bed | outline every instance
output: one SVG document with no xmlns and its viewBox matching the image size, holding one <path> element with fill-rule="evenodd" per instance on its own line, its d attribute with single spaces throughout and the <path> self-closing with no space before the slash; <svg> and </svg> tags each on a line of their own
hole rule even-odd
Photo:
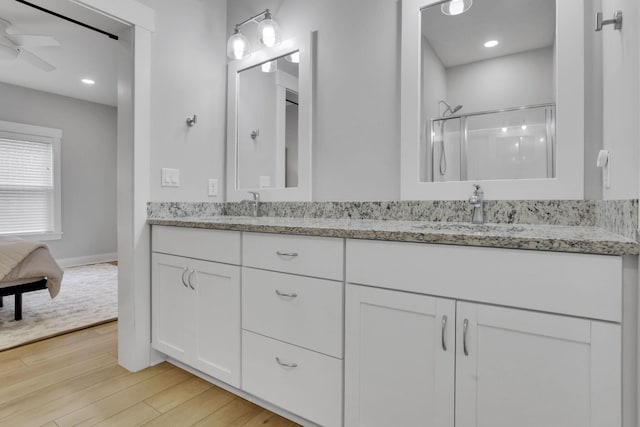
<svg viewBox="0 0 640 427">
<path fill-rule="evenodd" d="M 0 307 L 4 306 L 2 298 L 11 295 L 15 295 L 15 308 L 14 319 L 17 321 L 22 319 L 22 294 L 39 290 L 47 289 L 52 299 L 59 293 L 63 272 L 53 258 L 46 243 L 28 241 L 22 239 L 5 237 L 0 239 Z"/>
</svg>

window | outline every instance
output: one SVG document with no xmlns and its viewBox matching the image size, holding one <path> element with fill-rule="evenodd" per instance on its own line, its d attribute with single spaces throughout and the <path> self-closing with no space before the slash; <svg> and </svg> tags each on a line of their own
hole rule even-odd
<svg viewBox="0 0 640 427">
<path fill-rule="evenodd" d="M 0 122 L 0 235 L 12 235 L 43 240 L 59 239 L 61 235 L 60 178 L 60 148 L 61 130 L 1 121 Z"/>
</svg>

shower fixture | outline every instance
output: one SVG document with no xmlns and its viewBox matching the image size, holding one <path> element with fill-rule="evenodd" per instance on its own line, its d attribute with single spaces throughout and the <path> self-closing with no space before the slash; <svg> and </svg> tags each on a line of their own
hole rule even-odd
<svg viewBox="0 0 640 427">
<path fill-rule="evenodd" d="M 449 105 L 446 101 L 440 99 L 439 104 L 444 104 L 445 108 L 446 107 L 442 114 L 442 117 L 447 117 L 454 114 L 455 113 L 460 110 L 463 106 L 459 104 L 455 106 L 453 106 Z"/>
<path fill-rule="evenodd" d="M 279 25 L 272 19 L 272 15 L 269 9 L 265 10 L 251 17 L 240 23 L 235 25 L 234 32 L 228 40 L 227 47 L 227 54 L 230 59 L 243 59 L 251 55 L 251 51 L 249 41 L 247 37 L 240 31 L 240 28 L 250 22 L 254 22 L 258 23 L 258 44 L 263 47 L 273 47 L 279 45 L 281 41 Z M 261 16 L 264 19 L 258 20 Z"/>
<path fill-rule="evenodd" d="M 441 176 L 445 176 L 447 169 L 447 162 L 445 150 L 444 139 L 444 128 L 446 120 L 440 120 L 439 124 L 440 130 L 440 154 L 439 171 Z M 462 109 L 463 106 L 459 104 L 454 106 L 452 106 L 445 101 L 441 99 L 438 104 L 441 105 L 443 104 L 446 108 L 441 115 L 443 118 L 451 116 L 457 112 Z"/>
</svg>

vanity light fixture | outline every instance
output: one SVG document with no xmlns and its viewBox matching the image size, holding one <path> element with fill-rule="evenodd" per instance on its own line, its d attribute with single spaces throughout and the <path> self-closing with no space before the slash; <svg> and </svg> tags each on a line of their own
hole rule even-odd
<svg viewBox="0 0 640 427">
<path fill-rule="evenodd" d="M 484 47 L 489 48 L 491 48 L 496 46 L 500 43 L 496 40 L 490 40 L 484 43 Z"/>
<path fill-rule="evenodd" d="M 245 35 L 240 31 L 241 27 L 250 22 L 254 22 L 258 23 L 258 44 L 263 47 L 273 47 L 279 45 L 281 41 L 279 25 L 273 20 L 269 9 L 265 9 L 264 11 L 247 19 L 240 23 L 235 25 L 234 34 L 231 35 L 227 43 L 227 54 L 230 59 L 243 59 L 251 55 L 251 50 L 249 41 Z M 262 21 L 257 19 L 263 17 Z"/>
<path fill-rule="evenodd" d="M 95 83 L 95 81 L 91 79 L 85 78 L 84 77 L 81 81 L 83 84 L 88 85 L 94 85 Z"/>
<path fill-rule="evenodd" d="M 452 0 L 447 2 L 446 2 L 441 5 L 441 9 L 442 13 L 449 16 L 453 16 L 461 14 L 469 10 L 473 4 L 473 0 Z"/>
<path fill-rule="evenodd" d="M 300 62 L 300 53 L 298 52 L 294 52 L 289 55 L 285 56 L 285 60 L 292 63 L 297 64 Z"/>
<path fill-rule="evenodd" d="M 277 69 L 277 60 L 272 60 L 274 61 L 269 61 L 262 64 L 261 65 L 261 71 L 265 73 L 271 73 L 276 71 Z"/>
</svg>

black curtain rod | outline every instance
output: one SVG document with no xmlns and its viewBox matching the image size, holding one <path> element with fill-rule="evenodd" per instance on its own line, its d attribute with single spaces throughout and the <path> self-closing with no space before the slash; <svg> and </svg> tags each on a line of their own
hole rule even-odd
<svg viewBox="0 0 640 427">
<path fill-rule="evenodd" d="M 65 20 L 105 35 L 114 40 L 119 40 L 118 36 L 112 34 L 100 29 L 60 14 L 31 3 L 23 0 L 15 0 L 18 2 L 25 5 L 36 9 L 54 16 Z"/>
</svg>

